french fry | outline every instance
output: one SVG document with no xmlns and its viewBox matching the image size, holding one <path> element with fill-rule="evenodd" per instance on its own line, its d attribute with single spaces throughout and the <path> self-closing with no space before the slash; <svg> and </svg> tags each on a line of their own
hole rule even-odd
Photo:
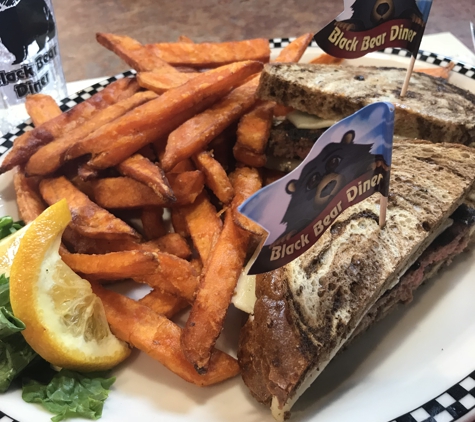
<svg viewBox="0 0 475 422">
<path fill-rule="evenodd" d="M 199 275 L 191 264 L 187 261 L 176 256 L 162 252 L 159 252 L 155 254 L 160 264 L 154 274 L 143 277 L 135 277 L 134 280 L 141 283 L 145 283 L 154 288 L 157 288 L 183 298 L 190 302 L 193 302 L 198 285 L 199 279 Z"/>
<path fill-rule="evenodd" d="M 79 190 L 83 193 L 90 199 L 94 201 L 92 184 L 90 180 L 84 180 L 79 174 L 80 170 L 80 166 L 78 169 L 78 175 L 69 178 L 68 180 Z"/>
<path fill-rule="evenodd" d="M 121 240 L 128 239 L 132 240 L 140 238 L 139 234 L 123 221 L 115 217 L 92 201 L 63 176 L 57 178 L 43 179 L 40 183 L 40 191 L 43 198 L 50 206 L 63 198 L 67 200 L 70 211 L 72 215 L 72 219 L 70 226 L 76 230 L 81 234 L 88 237 Z"/>
<path fill-rule="evenodd" d="M 56 102 L 51 96 L 43 94 L 36 94 L 32 95 L 28 95 L 25 102 L 25 106 L 28 113 L 32 120 L 35 127 L 39 126 L 56 117 L 60 115 L 62 112 Z"/>
<path fill-rule="evenodd" d="M 32 130 L 25 133 L 16 139 L 13 147 L 0 165 L 0 174 L 5 172 L 11 169 L 17 165 L 23 164 L 42 146 L 51 142 L 56 138 L 68 132 L 82 124 L 92 117 L 97 112 L 123 99 L 128 98 L 134 94 L 139 88 L 135 79 L 123 78 L 109 85 L 103 90 L 64 113 Z"/>
<path fill-rule="evenodd" d="M 132 239 L 125 239 L 120 241 L 98 238 L 93 238 L 84 236 L 68 225 L 63 234 L 62 240 L 68 247 L 70 251 L 83 254 L 103 254 L 128 250 L 140 250 L 142 247 L 140 243 Z"/>
<path fill-rule="evenodd" d="M 189 171 L 193 171 L 197 169 L 196 168 L 193 164 L 191 160 L 192 159 L 185 159 L 176 164 L 168 173 L 181 173 Z"/>
<path fill-rule="evenodd" d="M 274 111 L 274 116 L 277 117 L 284 117 L 293 110 L 293 108 L 284 106 L 284 105 L 279 104 L 275 104 Z"/>
<path fill-rule="evenodd" d="M 95 179 L 97 179 L 99 174 L 98 170 L 94 169 L 86 163 L 83 163 L 78 166 L 77 174 L 78 172 L 78 177 L 84 181 L 89 181 Z"/>
<path fill-rule="evenodd" d="M 196 199 L 193 204 L 180 208 L 180 212 L 186 221 L 189 232 L 194 245 L 203 263 L 207 262 L 210 253 L 222 229 L 222 224 L 221 220 L 218 216 L 216 209 L 209 200 L 205 192 L 202 192 Z"/>
<path fill-rule="evenodd" d="M 154 48 L 154 52 L 163 60 L 172 65 L 179 66 L 188 66 L 202 68 L 213 68 L 236 62 L 247 60 L 255 60 L 265 63 L 269 61 L 270 51 L 268 40 L 264 39 L 253 39 L 244 41 L 215 43 L 191 43 L 187 42 L 177 43 L 164 43 L 152 44 Z"/>
<path fill-rule="evenodd" d="M 257 154 L 264 154 L 272 123 L 274 104 L 273 102 L 262 102 L 255 105 L 252 110 L 243 116 L 242 117 L 239 122 L 237 132 L 237 143 L 243 147 Z"/>
<path fill-rule="evenodd" d="M 190 262 L 190 263 L 194 269 L 198 274 L 201 274 L 203 269 L 203 264 L 200 258 L 193 258 Z"/>
<path fill-rule="evenodd" d="M 153 248 L 157 248 L 161 251 L 178 257 L 183 259 L 187 259 L 192 256 L 192 252 L 189 246 L 184 237 L 177 233 L 169 233 L 160 237 L 145 243 L 141 244 L 141 247 L 145 249 L 149 247 Z"/>
<path fill-rule="evenodd" d="M 180 35 L 177 41 L 178 42 L 185 43 L 189 43 L 194 44 L 194 41 L 188 37 L 184 35 Z"/>
<path fill-rule="evenodd" d="M 33 221 L 37 217 L 46 209 L 46 205 L 39 193 L 38 186 L 33 183 L 37 180 L 33 178 L 27 178 L 24 173 L 23 168 L 18 167 L 13 178 L 14 186 L 19 214 L 20 218 L 26 223 Z"/>
<path fill-rule="evenodd" d="M 200 73 L 200 70 L 189 66 L 173 66 L 175 69 L 181 73 L 191 73 L 193 74 Z"/>
<path fill-rule="evenodd" d="M 311 41 L 313 37 L 313 33 L 306 33 L 299 37 L 283 49 L 278 56 L 274 61 L 277 62 L 298 62 L 304 53 Z"/>
<path fill-rule="evenodd" d="M 162 166 L 165 171 L 170 170 L 179 162 L 206 148 L 210 141 L 218 135 L 231 124 L 239 119 L 256 101 L 255 93 L 259 82 L 259 77 L 254 77 L 249 81 L 234 90 L 227 96 L 217 103 L 200 114 L 197 115 L 184 123 L 169 135 L 164 155 L 161 160 Z"/>
<path fill-rule="evenodd" d="M 42 147 L 35 153 L 30 158 L 26 166 L 26 172 L 30 175 L 45 175 L 53 173 L 56 170 L 64 163 L 64 156 L 70 147 L 99 128 L 125 114 L 136 107 L 156 98 L 156 94 L 150 91 L 136 93 L 132 96 L 122 100 L 98 112 L 84 123 L 48 144 Z"/>
<path fill-rule="evenodd" d="M 262 181 L 260 175 L 256 168 L 242 167 L 237 169 L 229 176 L 236 193 L 231 204 L 231 210 L 235 224 L 236 224 L 243 229 L 258 235 L 264 235 L 265 233 L 264 229 L 260 226 L 240 213 L 237 209 L 243 202 L 262 187 Z"/>
<path fill-rule="evenodd" d="M 138 72 L 147 71 L 152 71 L 170 73 L 178 72 L 171 66 L 154 53 L 153 49 L 148 48 L 131 37 L 107 33 L 96 33 L 96 40 L 103 46 L 114 53 L 127 63 L 127 64 Z"/>
<path fill-rule="evenodd" d="M 199 152 L 193 156 L 193 160 L 199 171 L 202 171 L 205 177 L 205 183 L 213 192 L 220 201 L 224 204 L 228 204 L 232 199 L 234 195 L 234 191 L 231 183 L 224 169 L 218 161 L 214 159 L 210 152 L 206 151 Z"/>
<path fill-rule="evenodd" d="M 135 154 L 125 160 L 117 166 L 118 171 L 123 175 L 141 182 L 151 188 L 158 196 L 162 196 L 173 203 L 176 199 L 163 170 L 146 158 L 139 154 Z"/>
<path fill-rule="evenodd" d="M 93 181 L 93 195 L 97 204 L 106 209 L 128 209 L 148 207 L 163 207 L 170 206 L 173 202 L 162 195 L 157 195 L 151 188 L 136 180 L 128 177 L 116 177 L 112 178 L 104 178 Z"/>
<path fill-rule="evenodd" d="M 128 177 L 120 177 L 99 179 L 93 182 L 93 189 L 95 201 L 101 206 L 107 209 L 125 209 L 149 207 L 166 207 L 182 205 L 193 203 L 204 187 L 204 176 L 202 172 L 196 170 L 175 174 L 173 173 L 166 175 L 176 199 L 176 201 L 172 201 L 166 198 L 161 195 L 157 195 L 151 188 L 140 182 Z"/>
<path fill-rule="evenodd" d="M 223 229 L 207 262 L 199 288 L 188 319 L 182 333 L 181 342 L 183 351 L 187 359 L 196 368 L 199 373 L 204 373 L 208 371 L 213 348 L 223 326 L 225 316 L 231 300 L 237 281 L 241 273 L 244 263 L 250 238 L 250 234 L 234 224 L 232 213 L 229 209 L 226 213 Z"/>
<path fill-rule="evenodd" d="M 450 73 L 455 66 L 455 63 L 451 61 L 446 67 L 426 68 L 424 68 L 414 69 L 414 72 L 423 73 L 433 76 L 448 79 L 450 75 Z"/>
<path fill-rule="evenodd" d="M 239 366 L 236 360 L 228 355 L 218 350 L 213 349 L 207 374 L 199 375 L 185 357 L 180 346 L 180 338 L 182 329 L 162 315 L 158 314 L 148 307 L 127 297 L 103 288 L 94 282 L 92 288 L 102 301 L 106 315 L 112 331 L 118 338 L 145 352 L 150 356 L 158 361 L 170 370 L 188 382 L 201 386 L 205 386 L 215 384 L 235 376 L 239 373 Z"/>
<path fill-rule="evenodd" d="M 189 306 L 189 303 L 185 300 L 181 298 L 165 292 L 158 290 L 153 290 L 137 302 L 148 307 L 158 314 L 164 315 L 166 317 L 170 319 L 174 316 L 179 312 Z"/>
<path fill-rule="evenodd" d="M 132 239 L 125 239 L 120 241 L 97 238 L 86 237 L 80 234 L 75 230 L 68 226 L 63 235 L 63 240 L 71 251 L 81 254 L 105 254 L 113 252 L 130 251 L 140 251 L 152 253 L 164 252 L 173 254 L 181 258 L 188 258 L 191 252 L 187 244 L 184 248 L 182 243 L 176 239 L 169 239 L 158 241 L 157 239 L 142 243 Z M 180 249 L 177 248 L 181 245 Z"/>
<path fill-rule="evenodd" d="M 106 281 L 145 276 L 153 274 L 158 266 L 158 261 L 156 257 L 153 253 L 136 250 L 131 251 L 113 252 L 99 255 L 62 253 L 61 256 L 63 261 L 74 271 L 97 279 Z"/>
<path fill-rule="evenodd" d="M 322 53 L 322 54 L 310 61 L 309 63 L 316 64 L 338 64 L 342 63 L 344 59 L 340 58 L 334 57 L 326 53 Z"/>
<path fill-rule="evenodd" d="M 173 209 L 173 207 L 170 211 L 171 215 L 172 226 L 173 226 L 175 232 L 179 234 L 184 238 L 190 237 L 190 233 L 188 228 L 187 223 L 179 208 Z"/>
<path fill-rule="evenodd" d="M 249 166 L 258 168 L 265 166 L 267 159 L 264 153 L 259 154 L 251 151 L 245 148 L 240 144 L 236 143 L 233 148 L 233 152 L 234 156 L 238 162 L 245 164 Z"/>
<path fill-rule="evenodd" d="M 136 108 L 125 115 L 104 126 L 72 147 L 67 154 L 67 160 L 90 153 L 94 156 L 89 163 L 96 168 L 107 168 L 118 164 L 144 146 L 163 137 L 172 131 L 195 114 L 207 108 L 211 104 L 227 94 L 231 89 L 249 76 L 261 70 L 263 65 L 258 62 L 247 61 L 236 63 L 200 74 L 185 84 L 166 92 L 158 98 Z"/>
<path fill-rule="evenodd" d="M 163 209 L 158 207 L 147 207 L 141 210 L 141 220 L 143 229 L 144 237 L 149 240 L 158 238 L 166 234 L 166 230 L 163 219 Z"/>
<path fill-rule="evenodd" d="M 152 72 L 140 72 L 137 76 L 137 81 L 141 87 L 152 91 L 158 94 L 162 94 L 167 91 L 182 85 L 195 77 L 197 75 L 194 73 L 183 73 L 179 72 L 175 73 L 167 73 L 159 74 Z"/>
<path fill-rule="evenodd" d="M 242 116 L 238 125 L 237 136 L 237 140 L 233 150 L 233 154 L 237 161 L 249 166 L 258 167 L 263 167 L 266 163 L 265 149 L 267 144 L 273 119 L 274 102 L 260 102 L 249 112 Z M 275 62 L 298 62 L 313 38 L 313 33 L 308 33 L 299 37 L 283 49 L 275 60 Z"/>
<path fill-rule="evenodd" d="M 203 191 L 205 177 L 202 172 L 198 170 L 188 171 L 180 173 L 168 173 L 167 176 L 177 201 L 169 206 L 175 207 L 175 206 L 191 204 L 195 201 L 196 197 Z"/>
<path fill-rule="evenodd" d="M 274 102 L 264 102 L 258 104 L 248 113 L 242 116 L 238 126 L 237 135 L 237 141 L 233 149 L 233 153 L 236 160 L 248 166 L 257 167 L 262 167 L 266 164 L 266 160 L 265 150 L 269 136 L 272 123 L 274 106 Z"/>
</svg>

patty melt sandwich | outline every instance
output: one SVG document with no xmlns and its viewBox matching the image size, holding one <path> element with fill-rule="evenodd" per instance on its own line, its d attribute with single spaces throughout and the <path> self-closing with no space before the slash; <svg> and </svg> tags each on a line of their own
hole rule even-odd
<svg viewBox="0 0 475 422">
<path fill-rule="evenodd" d="M 307 64 L 295 64 L 278 63 L 266 65 L 261 77 L 258 96 L 263 99 L 275 101 L 298 110 L 327 119 L 339 120 L 354 113 L 363 107 L 374 102 L 385 101 L 393 103 L 396 109 L 395 124 L 395 135 L 406 137 L 424 139 L 434 142 L 454 142 L 468 144 L 475 140 L 475 95 L 452 84 L 443 79 L 420 73 L 413 73 L 406 96 L 401 99 L 399 95 L 405 78 L 406 69 L 400 68 Z"/>
<path fill-rule="evenodd" d="M 388 314 L 396 305 L 410 301 L 414 290 L 425 280 L 436 273 L 467 248 L 475 229 L 475 212 L 472 201 L 475 184 L 475 150 L 459 144 L 439 143 L 407 139 L 399 139 L 394 142 L 387 221 L 383 230 L 379 226 L 379 196 L 375 195 L 343 212 L 313 247 L 291 263 L 277 270 L 256 277 L 256 299 L 253 310 L 241 333 L 238 356 L 244 381 L 257 400 L 271 407 L 272 413 L 277 420 L 283 420 L 295 402 L 316 378 L 341 348 L 376 321 Z M 311 113 L 324 103 L 315 96 L 310 101 L 304 87 L 298 92 L 297 86 L 311 84 L 306 65 L 302 65 L 302 78 L 292 79 L 293 94 L 286 93 L 283 84 L 275 86 L 275 91 L 267 87 L 266 74 L 294 66 L 285 64 L 269 66 L 264 73 L 260 92 L 263 97 L 295 107 L 303 103 Z M 472 123 L 463 125 L 465 129 L 449 122 L 441 135 L 446 141 L 449 132 L 460 135 L 467 144 L 473 135 L 473 117 Z M 426 130 L 424 125 L 409 125 L 415 130 Z M 333 110 L 341 111 L 335 99 Z M 364 99 L 354 100 L 364 106 Z M 357 111 L 350 107 L 345 114 Z M 425 133 L 435 135 L 430 128 Z"/>
</svg>

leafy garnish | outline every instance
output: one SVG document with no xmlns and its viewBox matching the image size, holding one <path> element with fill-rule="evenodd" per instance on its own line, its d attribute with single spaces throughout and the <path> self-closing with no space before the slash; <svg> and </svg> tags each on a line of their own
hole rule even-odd
<svg viewBox="0 0 475 422">
<path fill-rule="evenodd" d="M 10 309 L 6 306 L 0 306 L 0 341 L 14 334 L 24 330 L 26 328 L 24 323 L 20 320 L 14 316 Z"/>
<path fill-rule="evenodd" d="M 1 275 L 0 276 L 0 306 L 9 306 L 10 302 L 9 293 L 9 278 L 3 274 Z"/>
<path fill-rule="evenodd" d="M 102 415 L 104 402 L 108 396 L 110 387 L 115 381 L 115 377 L 105 378 L 97 374 L 91 374 L 85 375 L 75 372 L 63 369 L 53 377 L 52 381 L 47 386 L 34 381 L 29 381 L 24 384 L 22 396 L 25 401 L 31 403 L 40 403 L 49 411 L 57 415 L 50 420 L 57 422 L 70 418 L 77 417 L 82 417 L 95 420 L 99 419 Z"/>
<path fill-rule="evenodd" d="M 25 225 L 22 221 L 14 221 L 11 217 L 7 216 L 0 218 L 0 239 L 1 239 L 10 235 L 14 233 L 20 229 Z"/>
<path fill-rule="evenodd" d="M 23 335 L 20 333 L 15 333 L 4 340 L 0 340 L 0 393 L 5 392 L 8 388 L 13 380 L 25 369 L 27 365 L 31 362 L 38 356 L 25 341 Z"/>
<path fill-rule="evenodd" d="M 34 360 L 37 355 L 24 339 L 20 332 L 25 329 L 24 323 L 15 317 L 12 312 L 9 299 L 9 279 L 2 274 L 0 277 L 0 393 L 6 391 L 10 385 L 13 379 L 17 377 L 30 362 Z"/>
<path fill-rule="evenodd" d="M 64 369 L 52 376 L 49 369 L 50 365 L 39 356 L 28 344 L 21 333 L 25 328 L 25 324 L 13 315 L 10 301 L 9 278 L 2 274 L 0 278 L 0 393 L 5 392 L 10 386 L 13 380 L 21 375 L 33 378 L 23 382 L 23 390 L 22 397 L 26 402 L 35 403 L 40 403 L 48 410 L 57 415 L 52 418 L 53 422 L 75 417 L 82 417 L 97 420 L 102 416 L 103 405 L 115 378 L 104 378 L 103 374 L 92 374 L 84 375 Z M 0 240 L 25 226 L 22 222 L 15 222 L 9 217 L 2 217 L 0 221 Z M 49 384 L 45 385 L 31 379 L 42 379 Z"/>
</svg>

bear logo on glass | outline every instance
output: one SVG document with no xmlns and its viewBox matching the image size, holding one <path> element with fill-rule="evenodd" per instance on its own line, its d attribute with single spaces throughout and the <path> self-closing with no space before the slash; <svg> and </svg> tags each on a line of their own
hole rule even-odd
<svg viewBox="0 0 475 422">
<path fill-rule="evenodd" d="M 20 64 L 27 58 L 28 52 L 28 47 L 34 42 L 36 42 L 40 51 L 44 48 L 47 41 L 53 39 L 56 34 L 56 30 L 53 15 L 46 1 L 47 0 L 0 0 L 0 40 L 4 47 L 16 58 L 12 64 Z"/>
</svg>

